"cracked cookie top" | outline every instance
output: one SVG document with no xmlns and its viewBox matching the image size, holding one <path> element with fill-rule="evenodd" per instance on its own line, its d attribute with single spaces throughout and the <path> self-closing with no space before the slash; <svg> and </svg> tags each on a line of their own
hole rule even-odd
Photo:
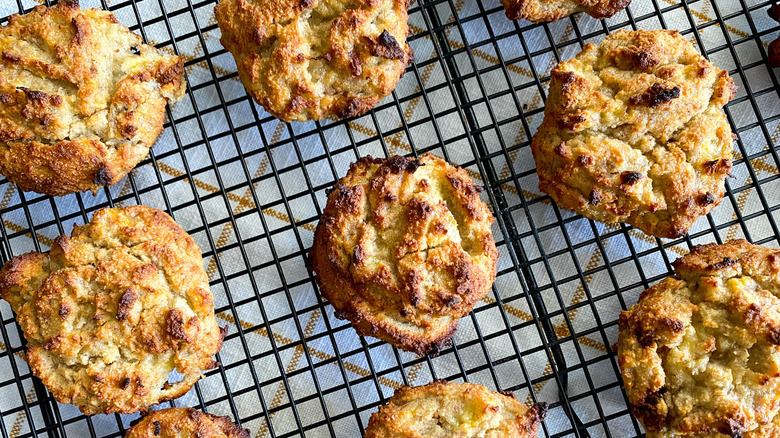
<svg viewBox="0 0 780 438">
<path fill-rule="evenodd" d="M 189 438 L 193 437 L 206 438 L 250 438 L 249 430 L 244 429 L 233 423 L 230 417 L 225 416 L 221 417 L 202 412 L 191 408 L 170 408 L 155 411 L 145 416 L 128 430 L 123 438 Z"/>
<path fill-rule="evenodd" d="M 86 414 L 109 413 L 132 413 L 183 395 L 202 377 L 202 371 L 217 366 L 213 356 L 220 350 L 224 334 L 215 320 L 212 296 L 198 246 L 184 230 L 162 211 L 142 206 L 99 210 L 88 224 L 74 228 L 71 238 L 64 235 L 57 237 L 49 255 L 33 252 L 14 257 L 0 271 L 0 296 L 10 303 L 28 344 L 26 359 L 34 375 L 41 379 L 58 402 L 75 404 Z M 181 375 L 177 381 L 168 380 L 173 370 Z"/>
<path fill-rule="evenodd" d="M 222 33 L 221 43 L 234 56 L 241 80 L 251 96 L 271 114 L 284 121 L 308 121 L 330 117 L 345 118 L 361 115 L 367 112 L 392 91 L 413 56 L 405 41 L 410 30 L 407 24 L 409 0 L 224 0 L 215 7 L 215 15 Z"/>
<path fill-rule="evenodd" d="M 555 21 L 578 12 L 584 12 L 595 18 L 608 18 L 627 7 L 632 0 L 500 0 L 505 8 L 506 15 L 510 19 L 525 19 L 534 22 L 544 22 Z"/>
<path fill-rule="evenodd" d="M 113 13 L 96 9 L 79 10 L 77 1 L 69 0 L 48 8 L 39 5 L 28 14 L 10 16 L 7 25 L 0 27 L 0 173 L 24 190 L 59 196 L 114 185 L 143 159 L 163 128 L 166 102 L 182 98 L 186 86 L 183 76 L 183 61 L 181 57 L 165 54 L 151 46 L 142 43 L 142 39 L 118 23 Z"/>
<path fill-rule="evenodd" d="M 547 408 L 545 403 L 537 403 L 529 409 L 510 393 L 496 393 L 481 385 L 465 383 L 448 383 L 444 381 L 436 381 L 427 385 L 415 387 L 401 387 L 387 403 L 371 416 L 365 434 L 366 438 L 445 438 L 449 437 L 472 438 L 536 438 L 539 424 L 545 417 Z"/>
<path fill-rule="evenodd" d="M 642 293 L 637 304 L 619 316 L 618 357 L 626 393 L 634 413 L 642 422 L 650 437 L 690 436 L 712 438 L 741 437 L 748 438 L 775 437 L 780 429 L 780 270 L 780 251 L 750 244 L 743 240 L 734 240 L 722 245 L 711 244 L 694 247 L 690 253 L 674 262 L 675 274 Z"/>
<path fill-rule="evenodd" d="M 482 190 L 463 169 L 457 169 L 434 155 L 423 155 L 419 160 L 397 156 L 386 159 L 363 158 L 351 166 L 348 174 L 335 185 L 315 234 L 310 260 L 322 293 L 335 308 L 337 317 L 349 319 L 359 334 L 380 338 L 402 349 L 420 354 L 434 353 L 450 339 L 457 326 L 458 319 L 470 312 L 476 303 L 488 293 L 495 278 L 498 254 L 490 229 L 494 219 L 487 206 L 478 196 Z"/>
<path fill-rule="evenodd" d="M 675 31 L 620 31 L 608 36 L 599 46 L 588 44 L 578 56 L 555 67 L 552 73 L 544 120 L 531 144 L 537 167 L 540 189 L 551 196 L 558 204 L 592 219 L 604 222 L 626 222 L 651 235 L 670 238 L 684 236 L 695 220 L 719 204 L 724 192 L 724 181 L 732 166 L 733 136 L 722 108 L 735 95 L 736 87 L 727 72 L 716 67 L 697 52 L 692 44 Z"/>
</svg>

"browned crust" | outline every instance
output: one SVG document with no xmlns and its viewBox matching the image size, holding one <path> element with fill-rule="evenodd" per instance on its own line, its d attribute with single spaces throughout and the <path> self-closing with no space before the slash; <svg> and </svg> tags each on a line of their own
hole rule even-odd
<svg viewBox="0 0 780 438">
<path fill-rule="evenodd" d="M 89 224 L 74 228 L 72 237 L 62 236 L 56 238 L 50 254 L 27 253 L 12 259 L 0 270 L 0 296 L 11 304 L 28 344 L 26 359 L 34 375 L 39 377 L 58 402 L 75 404 L 85 413 L 130 413 L 148 409 L 151 405 L 179 397 L 188 391 L 202 375 L 202 371 L 216 366 L 213 356 L 220 350 L 224 334 L 217 324 L 199 248 L 191 237 L 164 212 L 143 206 L 125 207 L 97 211 Z M 174 368 L 185 377 L 179 383 L 169 383 L 167 379 Z"/>
<path fill-rule="evenodd" d="M 536 403 L 529 409 L 510 394 L 498 393 L 489 390 L 484 386 L 466 383 L 448 383 L 444 381 L 436 381 L 427 385 L 415 387 L 400 387 L 390 400 L 371 416 L 365 432 L 365 438 L 415 438 L 424 436 L 434 438 L 439 437 L 456 436 L 465 438 L 483 436 L 501 436 L 509 438 L 536 438 L 539 425 L 546 415 L 547 407 L 546 403 Z"/>
<path fill-rule="evenodd" d="M 780 38 L 777 38 L 769 44 L 768 51 L 768 62 L 771 67 L 780 67 Z M 780 5 L 774 4 L 767 11 L 769 16 L 774 20 L 780 22 Z"/>
<path fill-rule="evenodd" d="M 743 240 L 733 240 L 721 245 L 710 244 L 694 247 L 689 254 L 674 262 L 675 276 L 666 279 L 642 293 L 637 304 L 619 316 L 618 358 L 627 395 L 633 411 L 652 437 L 672 436 L 768 438 L 777 436 L 780 424 L 780 319 L 777 315 L 780 308 L 780 251 L 750 244 Z"/>
<path fill-rule="evenodd" d="M 630 4 L 632 0 L 513 0 L 500 0 L 505 8 L 506 15 L 510 19 L 525 19 L 534 22 L 553 22 L 577 12 L 584 12 L 595 18 L 609 18 L 625 8 Z"/>
<path fill-rule="evenodd" d="M 183 76 L 183 58 L 164 54 L 151 46 L 143 44 L 141 38 L 119 24 L 112 13 L 96 9 L 79 10 L 77 3 L 61 2 L 50 8 L 39 6 L 28 14 L 11 16 L 7 25 L 0 27 L 0 154 L 0 172 L 23 190 L 59 196 L 115 184 L 143 159 L 163 128 L 166 102 L 182 98 L 186 86 Z"/>
<path fill-rule="evenodd" d="M 769 45 L 768 50 L 768 62 L 771 67 L 780 67 L 780 38 L 773 40 Z"/>
<path fill-rule="evenodd" d="M 190 408 L 169 408 L 155 411 L 143 417 L 127 431 L 124 438 L 169 438 L 188 437 L 211 438 L 250 438 L 250 432 L 233 423 L 229 416 L 216 416 Z"/>
<path fill-rule="evenodd" d="M 224 0 L 215 7 L 215 16 L 222 33 L 221 43 L 235 58 L 240 78 L 252 97 L 270 113 L 284 121 L 308 121 L 330 117 L 347 118 L 365 114 L 392 91 L 413 57 L 411 48 L 405 42 L 410 29 L 407 24 L 409 0 L 315 0 L 303 2 L 299 0 Z"/>
<path fill-rule="evenodd" d="M 495 278 L 498 254 L 490 229 L 493 217 L 486 205 L 478 198 L 481 190 L 463 169 L 456 169 L 437 157 L 425 155 L 418 160 L 396 156 L 388 159 L 363 158 L 352 165 L 347 175 L 338 182 L 329 196 L 327 205 L 316 231 L 311 254 L 312 267 L 323 295 L 333 306 L 339 318 L 348 319 L 359 334 L 380 338 L 398 347 L 422 355 L 437 352 L 447 344 L 457 326 L 458 319 L 470 312 L 476 303 L 488 293 Z"/>
<path fill-rule="evenodd" d="M 626 222 L 651 235 L 668 238 L 677 238 L 685 235 L 696 219 L 718 206 L 724 194 L 724 180 L 732 168 L 733 139 L 731 128 L 721 108 L 735 95 L 736 87 L 727 72 L 719 69 L 700 55 L 689 41 L 674 31 L 621 31 L 608 36 L 600 46 L 588 44 L 578 56 L 555 67 L 551 74 L 550 92 L 546 104 L 544 121 L 535 135 L 531 145 L 536 163 L 540 189 L 551 196 L 559 205 L 592 219 L 608 223 Z"/>
</svg>

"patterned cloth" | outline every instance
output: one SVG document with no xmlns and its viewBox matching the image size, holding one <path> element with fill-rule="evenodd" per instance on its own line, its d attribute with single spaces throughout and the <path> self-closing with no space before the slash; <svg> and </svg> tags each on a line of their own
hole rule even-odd
<svg viewBox="0 0 780 438">
<path fill-rule="evenodd" d="M 498 0 L 417 0 L 410 17 L 416 60 L 393 94 L 369 115 L 347 122 L 281 124 L 251 102 L 237 78 L 232 57 L 222 49 L 212 13 L 215 0 L 175 0 L 113 1 L 81 0 L 82 7 L 111 7 L 121 22 L 167 52 L 175 50 L 187 59 L 188 96 L 171 109 L 169 125 L 155 146 L 150 157 L 114 188 L 97 193 L 54 198 L 19 192 L 13 184 L 0 183 L 0 208 L 4 257 L 49 248 L 54 237 L 84 222 L 99 207 L 141 203 L 166 210 L 200 243 L 215 298 L 218 317 L 230 330 L 219 359 L 223 364 L 174 405 L 194 406 L 239 420 L 254 436 L 320 436 L 359 437 L 371 413 L 402 384 L 421 385 L 436 378 L 477 383 L 514 392 L 522 402 L 547 401 L 552 407 L 540 435 L 574 436 L 574 428 L 585 428 L 591 436 L 634 437 L 641 430 L 628 412 L 611 346 L 617 339 L 617 314 L 635 302 L 641 291 L 670 272 L 670 263 L 694 245 L 742 237 L 776 247 L 780 185 L 776 144 L 779 133 L 778 77 L 765 63 L 768 43 L 777 36 L 777 23 L 766 17 L 767 0 L 635 0 L 628 10 L 602 22 L 581 14 L 546 26 L 506 20 Z M 726 109 L 739 139 L 729 194 L 710 216 L 699 220 L 685 239 L 663 242 L 624 226 L 594 223 L 560 210 L 539 193 L 529 143 L 542 118 L 549 72 L 560 59 L 569 59 L 581 50 L 581 42 L 599 42 L 608 31 L 631 27 L 677 29 L 699 46 L 716 65 L 730 70 L 741 91 Z M 369 338 L 362 340 L 320 300 L 304 260 L 325 201 L 325 191 L 359 156 L 416 153 L 430 151 L 464 167 L 490 188 L 484 195 L 499 219 L 493 228 L 501 255 L 495 287 L 471 315 L 462 320 L 452 348 L 433 358 L 419 358 Z M 53 403 L 32 381 L 9 305 L 0 303 L 3 325 L 0 349 L 0 425 L 10 437 L 28 436 L 51 425 L 66 436 L 120 436 L 136 415 L 82 417 L 75 407 Z M 35 6 L 32 0 L 0 1 L 0 17 Z"/>
</svg>

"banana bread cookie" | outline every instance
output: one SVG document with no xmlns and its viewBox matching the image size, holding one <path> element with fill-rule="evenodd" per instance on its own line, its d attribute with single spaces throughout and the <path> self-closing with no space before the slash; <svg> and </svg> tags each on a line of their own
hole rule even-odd
<svg viewBox="0 0 780 438">
<path fill-rule="evenodd" d="M 619 317 L 618 357 L 626 392 L 633 411 L 648 432 L 647 437 L 768 438 L 780 435 L 780 277 L 780 251 L 750 244 L 743 240 L 734 240 L 722 245 L 713 244 L 694 247 L 691 253 L 674 262 L 675 274 L 642 293 L 637 304 Z"/>
<path fill-rule="evenodd" d="M 57 237 L 49 255 L 33 252 L 14 257 L 0 271 L 0 296 L 11 304 L 28 344 L 26 359 L 34 375 L 40 378 L 58 402 L 75 404 L 86 414 L 109 413 L 132 413 L 183 395 L 202 377 L 202 371 L 218 366 L 213 357 L 220 350 L 224 336 L 215 319 L 212 296 L 198 246 L 192 238 L 164 212 L 143 206 L 99 210 L 88 224 L 74 228 L 71 238 L 64 235 Z M 179 381 L 169 382 L 169 375 L 174 369 L 184 377 Z"/>
<path fill-rule="evenodd" d="M 536 23 L 541 22 L 555 21 L 578 12 L 584 12 L 595 18 L 607 18 L 626 8 L 632 0 L 500 0 L 505 8 L 506 15 L 510 19 L 525 19 Z"/>
<path fill-rule="evenodd" d="M 604 222 L 626 222 L 647 233 L 658 237 L 673 238 L 684 236 L 695 220 L 719 204 L 724 193 L 724 181 L 732 166 L 733 136 L 722 108 L 735 95 L 736 87 L 727 72 L 716 67 L 699 54 L 691 43 L 675 31 L 621 31 L 608 36 L 600 46 L 588 44 L 577 57 L 554 67 L 543 123 L 533 138 L 531 146 L 536 163 L 540 189 L 551 196 L 560 206 L 574 211 L 588 218 Z"/>
<path fill-rule="evenodd" d="M 112 13 L 96 9 L 79 9 L 77 1 L 71 0 L 50 7 L 38 6 L 28 14 L 10 16 L 7 25 L 0 27 L 0 173 L 24 190 L 58 196 L 89 190 L 96 192 L 100 187 L 114 185 L 144 159 L 163 128 L 166 102 L 181 99 L 186 87 L 183 77 L 183 58 L 169 55 L 143 43 L 141 38 L 120 24 Z"/>
<path fill-rule="evenodd" d="M 221 43 L 234 56 L 241 80 L 251 96 L 271 114 L 284 121 L 310 121 L 329 117 L 346 118 L 361 115 L 369 111 L 382 99 L 391 93 L 412 57 L 412 52 L 405 42 L 410 29 L 407 24 L 409 0 L 224 0 L 215 7 L 215 15 L 222 33 Z"/>
<path fill-rule="evenodd" d="M 377 337 L 399 348 L 421 354 L 436 353 L 452 337 L 459 319 L 471 311 L 475 304 L 488 293 L 495 278 L 498 254 L 490 229 L 494 217 L 479 197 L 481 190 L 463 169 L 457 169 L 434 155 L 424 155 L 419 160 L 397 156 L 386 159 L 363 158 L 352 165 L 347 175 L 339 181 L 329 195 L 328 202 L 315 234 L 311 260 L 322 294 L 335 308 L 337 317 L 348 319 L 360 335 Z"/>
<path fill-rule="evenodd" d="M 238 426 L 227 416 L 221 417 L 209 414 L 190 408 L 169 408 L 155 411 L 144 417 L 127 431 L 124 438 L 250 438 L 249 431 Z"/>
<path fill-rule="evenodd" d="M 545 403 L 538 403 L 529 409 L 510 393 L 496 393 L 480 385 L 464 383 L 448 383 L 444 381 L 436 381 L 425 386 L 400 388 L 378 412 L 372 414 L 365 432 L 365 438 L 446 438 L 450 437 L 477 438 L 536 438 L 539 424 L 545 417 L 547 408 Z"/>
</svg>

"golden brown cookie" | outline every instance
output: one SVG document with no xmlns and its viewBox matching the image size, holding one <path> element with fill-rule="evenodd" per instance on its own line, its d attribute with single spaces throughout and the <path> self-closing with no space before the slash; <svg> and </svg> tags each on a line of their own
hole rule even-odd
<svg viewBox="0 0 780 438">
<path fill-rule="evenodd" d="M 372 414 L 365 432 L 365 438 L 447 438 L 451 437 L 472 438 L 536 438 L 539 424 L 545 417 L 547 408 L 545 403 L 538 403 L 529 409 L 510 393 L 496 393 L 480 385 L 464 383 L 448 383 L 444 381 L 436 381 L 425 386 L 400 388 L 378 412 Z"/>
<path fill-rule="evenodd" d="M 230 417 L 225 416 L 221 417 L 209 414 L 190 408 L 170 408 L 155 411 L 144 417 L 127 431 L 124 438 L 250 438 L 249 430 L 243 429 L 231 421 Z"/>
<path fill-rule="evenodd" d="M 322 294 L 335 308 L 337 317 L 349 320 L 360 335 L 377 337 L 399 348 L 419 354 L 435 353 L 452 337 L 459 319 L 471 311 L 475 304 L 488 293 L 495 278 L 498 254 L 490 229 L 494 217 L 478 196 L 482 190 L 463 169 L 457 169 L 434 155 L 423 155 L 419 160 L 397 156 L 386 159 L 363 158 L 351 166 L 347 175 L 338 182 L 328 197 L 328 202 L 315 234 L 311 260 Z"/>
<path fill-rule="evenodd" d="M 532 141 L 532 149 L 536 163 L 540 189 L 551 196 L 561 207 L 568 208 L 588 218 L 604 222 L 626 222 L 651 235 L 672 238 L 684 236 L 695 220 L 719 204 L 724 193 L 724 181 L 732 166 L 733 136 L 722 108 L 735 95 L 736 87 L 727 72 L 716 67 L 699 54 L 691 43 L 675 31 L 621 31 L 607 37 L 599 46 L 588 44 L 577 57 L 554 67 L 543 122 Z"/>
<path fill-rule="evenodd" d="M 675 274 L 642 293 L 637 304 L 619 316 L 618 357 L 626 392 L 633 411 L 648 432 L 648 437 L 765 438 L 780 436 L 780 299 L 780 251 L 750 244 L 743 240 L 732 240 L 723 245 L 710 244 L 694 247 L 691 253 L 674 262 Z"/>
<path fill-rule="evenodd" d="M 24 190 L 59 196 L 87 190 L 96 191 L 101 187 L 116 184 L 145 157 L 163 128 L 166 102 L 181 99 L 186 87 L 183 77 L 183 59 L 160 51 L 142 42 L 141 38 L 118 23 L 113 13 L 96 9 L 79 10 L 77 1 L 62 1 L 57 5 L 49 8 L 38 6 L 28 14 L 10 16 L 7 25 L 0 27 L 0 173 Z"/>
<path fill-rule="evenodd" d="M 525 19 L 534 22 L 553 22 L 578 12 L 584 12 L 595 18 L 608 18 L 627 7 L 632 0 L 500 0 L 505 8 L 506 15 L 510 19 Z"/>
<path fill-rule="evenodd" d="M 412 58 L 412 52 L 405 42 L 410 29 L 407 24 L 409 0 L 224 0 L 215 7 L 215 15 L 222 33 L 221 43 L 234 56 L 242 82 L 252 97 L 270 113 L 284 121 L 308 121 L 330 117 L 345 118 L 361 115 L 369 111 L 382 99 L 391 93 Z"/>
<path fill-rule="evenodd" d="M 202 371 L 218 366 L 213 357 L 220 350 L 224 335 L 215 318 L 212 296 L 198 246 L 190 236 L 164 212 L 143 206 L 99 210 L 89 223 L 74 229 L 71 238 L 64 235 L 57 237 L 49 255 L 32 252 L 15 257 L 0 270 L 0 296 L 11 304 L 28 344 L 26 359 L 34 375 L 40 378 L 58 402 L 75 404 L 86 414 L 109 413 L 132 413 L 183 395 L 202 377 Z M 179 382 L 168 382 L 169 375 L 174 369 L 183 376 Z"/>
</svg>

